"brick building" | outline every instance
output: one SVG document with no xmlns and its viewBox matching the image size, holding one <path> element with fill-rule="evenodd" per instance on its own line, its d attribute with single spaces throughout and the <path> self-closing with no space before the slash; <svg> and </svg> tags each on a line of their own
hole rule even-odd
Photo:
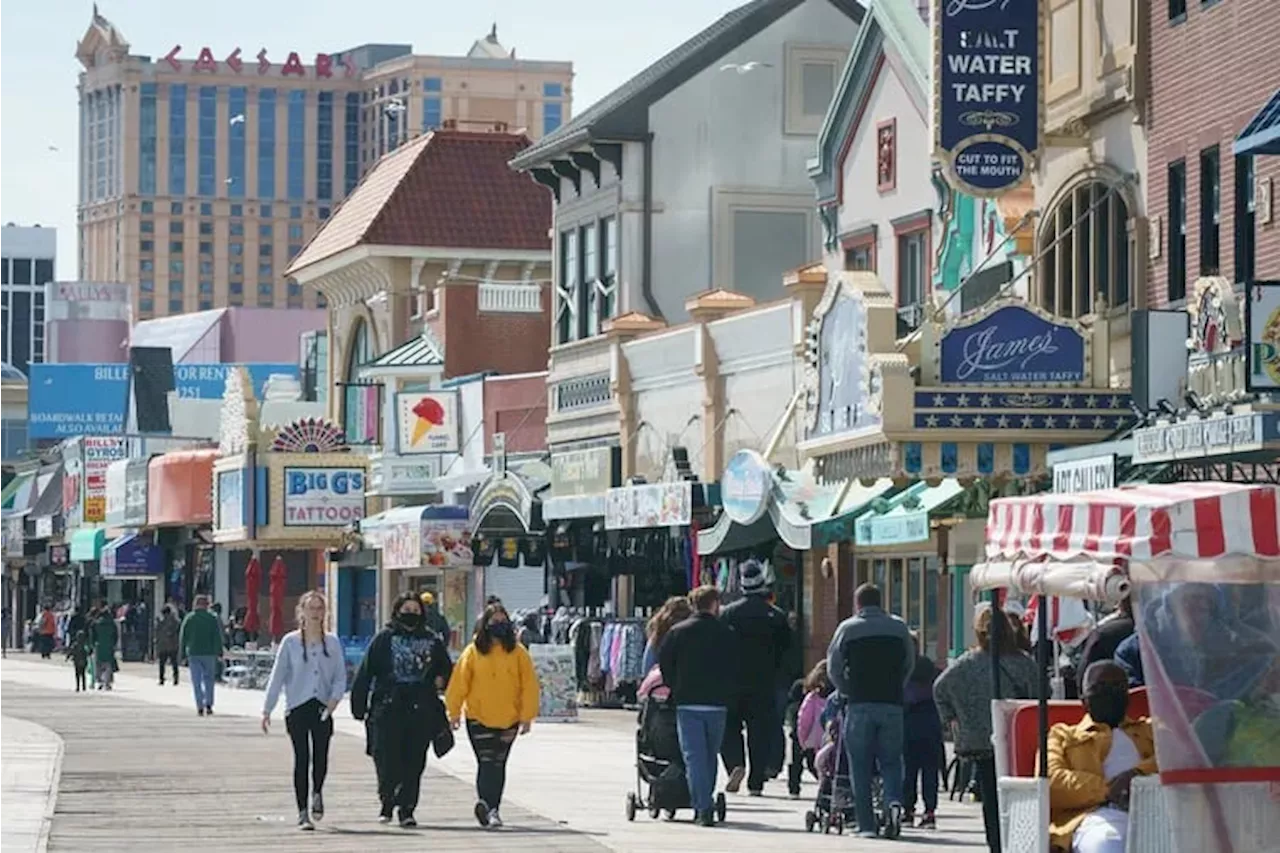
<svg viewBox="0 0 1280 853">
<path fill-rule="evenodd" d="M 540 186 L 507 168 L 507 162 L 529 144 L 528 138 L 498 130 L 489 133 L 444 129 L 411 141 L 381 159 L 293 262 L 287 273 L 319 291 L 328 299 L 327 380 L 335 386 L 330 412 L 356 442 L 380 444 L 375 421 L 360 414 L 377 405 L 375 385 L 365 384 L 361 369 L 375 362 L 406 378 L 419 368 L 444 380 L 482 372 L 529 373 L 545 370 L 550 336 L 551 200 Z"/>
<path fill-rule="evenodd" d="M 1150 92 L 1147 108 L 1147 139 L 1149 232 L 1147 278 L 1148 305 L 1182 307 L 1213 279 L 1239 285 L 1251 279 L 1280 279 L 1280 228 L 1275 219 L 1272 189 L 1280 179 L 1280 155 L 1261 153 L 1234 153 L 1235 144 L 1252 121 L 1270 102 L 1271 120 L 1280 124 L 1277 105 L 1272 102 L 1280 82 L 1280 14 L 1275 0 L 1172 0 L 1150 4 Z"/>
</svg>

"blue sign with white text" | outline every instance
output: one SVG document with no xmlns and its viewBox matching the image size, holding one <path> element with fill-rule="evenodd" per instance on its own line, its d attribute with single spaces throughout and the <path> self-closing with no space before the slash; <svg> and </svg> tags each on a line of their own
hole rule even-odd
<svg viewBox="0 0 1280 853">
<path fill-rule="evenodd" d="M 38 439 L 59 439 L 82 435 L 113 435 L 123 433 L 128 406 L 129 368 L 128 364 L 31 364 L 30 368 L 28 412 L 30 437 Z M 174 366 L 175 388 L 180 398 L 201 399 L 219 399 L 223 396 L 228 369 L 237 365 L 215 364 L 180 364 Z M 296 379 L 300 374 L 295 364 L 245 364 L 260 400 L 267 380 L 272 374 L 284 374 Z"/>
<path fill-rule="evenodd" d="M 1083 334 L 1070 326 L 1053 323 L 1021 305 L 1007 305 L 968 325 L 954 327 L 944 334 L 941 341 L 940 375 L 943 383 L 975 385 L 1036 385 L 1048 383 L 1081 383 L 1086 377 L 1086 342 Z"/>
<path fill-rule="evenodd" d="M 1040 145 L 1040 99 L 1041 67 L 1040 56 L 1041 0 L 938 0 L 939 41 L 935 73 L 938 116 L 936 145 L 947 154 L 953 175 L 967 192 L 985 196 L 995 195 L 1020 183 Z"/>
</svg>

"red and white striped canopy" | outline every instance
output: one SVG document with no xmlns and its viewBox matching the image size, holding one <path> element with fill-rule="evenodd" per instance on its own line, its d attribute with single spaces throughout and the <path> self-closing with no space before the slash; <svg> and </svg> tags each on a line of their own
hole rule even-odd
<svg viewBox="0 0 1280 853">
<path fill-rule="evenodd" d="M 1087 560 L 1097 563 L 1124 563 L 1162 557 L 1181 559 L 1214 559 L 1229 555 L 1280 558 L 1280 504 L 1275 486 L 1206 482 L 1192 482 L 1166 485 L 1145 485 L 1073 494 L 1046 494 L 992 500 L 985 537 L 988 561 Z"/>
</svg>

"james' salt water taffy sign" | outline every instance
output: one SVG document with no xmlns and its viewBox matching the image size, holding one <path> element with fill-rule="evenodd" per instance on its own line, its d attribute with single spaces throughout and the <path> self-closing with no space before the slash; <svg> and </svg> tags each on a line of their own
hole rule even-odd
<svg viewBox="0 0 1280 853">
<path fill-rule="evenodd" d="M 1023 304 L 996 305 L 956 324 L 941 337 L 939 375 L 944 384 L 987 385 L 1075 385 L 1083 383 L 1088 375 L 1088 361 L 1085 335 L 1070 322 L 1054 321 Z"/>
<path fill-rule="evenodd" d="M 981 197 L 997 196 L 1021 183 L 1031 168 L 1040 145 L 1042 105 L 1041 77 L 1043 64 L 1041 52 L 1042 0 L 935 0 L 935 20 L 937 24 L 934 82 L 936 156 L 947 164 L 952 182 L 964 192 Z"/>
</svg>

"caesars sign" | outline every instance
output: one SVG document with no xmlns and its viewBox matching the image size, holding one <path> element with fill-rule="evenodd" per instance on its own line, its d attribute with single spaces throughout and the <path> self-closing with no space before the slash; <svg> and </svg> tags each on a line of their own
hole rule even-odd
<svg viewBox="0 0 1280 853">
<path fill-rule="evenodd" d="M 343 527 L 357 522 L 364 517 L 365 501 L 365 471 L 359 468 L 285 467 L 284 472 L 284 525 L 298 527 Z"/>
</svg>

